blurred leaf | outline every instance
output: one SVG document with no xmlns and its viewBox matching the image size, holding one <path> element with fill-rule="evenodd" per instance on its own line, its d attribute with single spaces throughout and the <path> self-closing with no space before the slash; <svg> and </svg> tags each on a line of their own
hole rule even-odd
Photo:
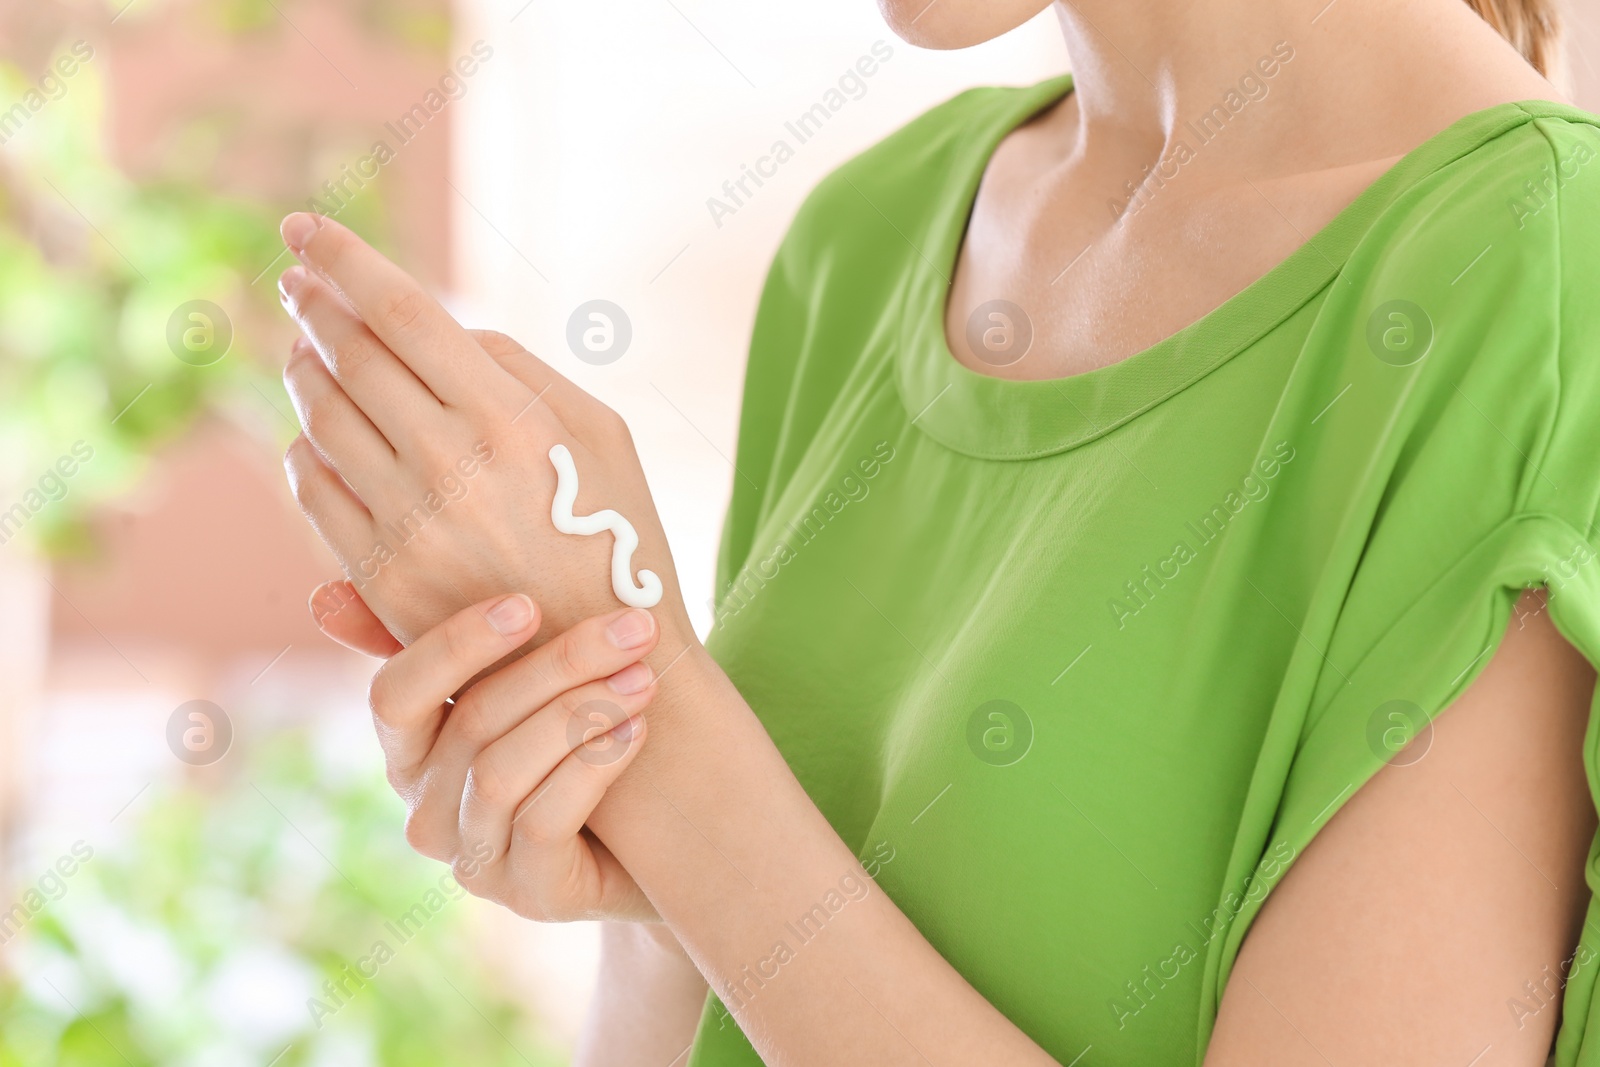
<svg viewBox="0 0 1600 1067">
<path fill-rule="evenodd" d="M 67 883 L 68 888 L 7 949 L 18 970 L 0 977 L 0 1067 L 12 1064 L 115 1065 L 268 1062 L 288 1045 L 279 1066 L 348 1062 L 344 1049 L 366 1048 L 381 1067 L 433 1067 L 444 1062 L 495 1067 L 553 1067 L 557 1062 L 473 953 L 464 909 L 458 899 L 428 911 L 448 870 L 412 854 L 402 841 L 403 808 L 379 777 L 330 781 L 318 774 L 307 735 L 292 731 L 258 743 L 236 779 L 214 790 L 157 788 L 140 809 L 130 846 L 96 852 Z M 351 984 L 351 969 L 381 942 L 393 953 L 374 973 Z M 61 973 L 75 974 L 74 1010 L 52 988 L 72 989 Z M 408 912 L 427 918 L 402 937 L 398 925 Z M 313 998 L 334 1009 L 316 1020 Z M 322 988 L 325 981 L 346 984 L 337 996 Z"/>
<path fill-rule="evenodd" d="M 276 234 L 276 210 L 221 196 L 188 182 L 132 182 L 105 159 L 99 143 L 104 89 L 99 68 L 86 63 L 71 80 L 67 93 L 32 116 L 6 146 L 5 162 L 0 164 L 0 513 L 22 506 L 1 534 L 8 540 L 20 524 L 25 539 L 48 550 L 82 549 L 89 543 L 83 524 L 93 504 L 126 489 L 157 446 L 179 437 L 206 413 L 252 409 L 286 438 L 287 430 L 260 399 L 282 395 L 281 383 L 255 348 L 260 331 L 252 327 L 280 314 L 269 266 L 283 250 Z M 169 340 L 169 324 L 182 304 L 203 299 L 222 309 L 232 341 L 225 354 L 205 367 L 181 358 Z M 80 443 L 93 456 L 59 477 L 50 473 Z M 0 63 L 0 83 L 13 93 L 26 84 L 19 72 Z"/>
</svg>

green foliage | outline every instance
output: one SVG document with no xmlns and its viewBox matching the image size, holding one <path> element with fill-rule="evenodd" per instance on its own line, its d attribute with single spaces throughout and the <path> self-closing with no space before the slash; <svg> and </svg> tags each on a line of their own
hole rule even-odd
<svg viewBox="0 0 1600 1067">
<path fill-rule="evenodd" d="M 135 822 L 128 840 L 96 850 L 55 899 L 7 949 L 15 970 L 0 977 L 0 1066 L 54 1064 L 64 1067 L 249 1064 L 300 1067 L 311 1065 L 431 1067 L 448 1062 L 510 1067 L 551 1067 L 560 1061 L 528 1034 L 529 1027 L 479 964 L 470 940 L 469 903 L 438 894 L 445 868 L 409 853 L 400 832 L 404 811 L 379 777 L 327 767 L 307 734 L 291 731 L 260 745 L 235 780 L 214 789 L 153 787 L 122 819 Z M 347 971 L 382 942 L 393 954 L 370 979 L 351 984 Z M 405 939 L 395 933 L 400 917 L 429 901 L 440 905 Z M 337 1000 L 322 988 L 325 980 L 348 983 Z M 333 1010 L 317 1018 L 315 999 Z"/>
<path fill-rule="evenodd" d="M 391 0 L 341 0 L 342 4 L 351 9 L 361 25 L 373 32 L 419 51 L 442 54 L 451 41 L 451 27 L 448 5 L 437 0 L 411 0 L 401 3 Z M 270 0 L 222 0 L 208 9 L 208 13 L 229 31 L 238 33 L 264 31 L 293 33 L 282 10 Z M 128 0 L 111 0 L 112 9 L 120 7 Z M 298 16 L 296 8 L 288 7 L 289 18 Z"/>
<path fill-rule="evenodd" d="M 122 842 L 90 841 L 94 854 L 5 947 L 0 979 L 0 1067 L 270 1064 L 274 1067 L 427 1067 L 447 1063 L 541 1067 L 558 1062 L 481 964 L 472 944 L 472 905 L 458 898 L 445 868 L 412 855 L 401 834 L 404 813 L 378 773 L 349 771 L 325 756 L 326 742 L 296 730 L 235 751 L 186 787 L 153 786 L 113 827 Z M 290 262 L 277 236 L 278 209 L 207 191 L 204 165 L 172 167 L 182 178 L 140 183 L 121 173 L 103 154 L 104 60 L 84 66 L 0 148 L 0 514 L 35 493 L 21 536 L 55 552 L 85 545 L 85 520 L 95 503 L 127 490 L 156 449 L 214 413 L 287 441 L 295 427 L 267 341 L 286 335 L 273 283 Z M 196 299 L 219 305 L 231 326 L 231 347 L 215 362 L 179 358 L 168 339 L 175 310 Z M 387 29 L 415 45 L 440 43 L 441 24 L 428 8 L 385 14 Z M 234 0 L 215 9 L 239 33 L 280 27 L 280 16 L 261 0 Z M 386 231 L 382 201 L 375 190 L 360 196 L 340 218 L 380 238 Z M 0 109 L 23 97 L 31 78 L 0 61 Z M 46 490 L 42 480 L 81 441 L 93 457 Z M 203 129 L 183 145 L 207 143 Z"/>
<path fill-rule="evenodd" d="M 13 505 L 79 440 L 94 456 L 67 480 L 64 495 L 44 491 L 45 505 L 31 507 L 23 536 L 52 550 L 82 543 L 82 523 L 91 504 L 127 487 L 155 447 L 184 433 L 207 410 L 243 411 L 286 439 L 293 432 L 281 386 L 254 345 L 278 310 L 273 271 L 265 271 L 283 249 L 276 233 L 276 213 L 263 206 L 229 199 L 184 182 L 135 183 L 108 163 L 101 150 L 102 70 L 90 61 L 68 81 L 66 94 L 45 104 L 4 146 L 5 165 L 0 174 L 0 512 Z M 180 359 L 168 344 L 168 325 L 180 305 L 199 298 L 220 306 L 230 321 L 233 344 L 218 361 L 202 367 Z M 0 65 L 0 100 L 19 100 L 30 85 L 14 67 Z"/>
</svg>

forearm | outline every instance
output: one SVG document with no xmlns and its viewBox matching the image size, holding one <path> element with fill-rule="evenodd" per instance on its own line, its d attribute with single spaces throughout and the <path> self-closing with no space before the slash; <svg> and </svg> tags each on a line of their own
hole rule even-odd
<svg viewBox="0 0 1600 1067">
<path fill-rule="evenodd" d="M 673 668 L 651 710 L 651 741 L 590 819 L 590 825 L 636 879 L 768 1063 L 870 1062 L 875 1063 L 1047 1064 L 1053 1061 L 963 980 L 876 885 L 801 788 L 756 717 L 702 648 L 696 646 Z"/>
<path fill-rule="evenodd" d="M 706 982 L 669 932 L 659 924 L 610 922 L 602 924 L 602 954 L 595 994 L 574 1059 L 574 1067 L 632 1067 L 637 1064 L 682 1067 L 706 1000 Z"/>
<path fill-rule="evenodd" d="M 807 797 L 747 706 L 691 636 L 685 658 L 669 671 L 659 660 L 684 643 L 661 641 L 648 662 L 665 677 L 642 747 L 627 765 L 589 763 L 567 751 L 535 777 L 529 756 L 553 752 L 537 730 L 500 732 L 482 705 L 479 716 L 442 715 L 444 693 L 410 694 L 391 678 L 373 701 L 392 774 L 413 794 L 410 833 L 491 897 L 536 915 L 548 911 L 547 895 L 600 907 L 619 899 L 632 908 L 642 890 L 737 1013 L 768 1063 L 916 1062 L 932 1050 L 963 1063 L 1049 1061 L 954 972 L 882 893 L 870 892 L 825 915 L 826 929 L 796 947 L 779 972 L 766 963 L 794 921 L 864 872 Z M 554 529 L 563 453 L 581 475 L 583 506 L 602 500 L 637 524 L 638 550 L 625 584 L 649 572 L 675 594 L 656 604 L 657 637 L 688 631 L 666 540 L 624 422 L 520 347 L 466 334 L 422 288 L 333 219 L 297 213 L 284 222 L 283 238 L 301 262 L 279 280 L 284 303 L 312 343 L 298 347 L 284 374 L 307 432 L 285 458 L 296 497 L 392 633 L 414 654 L 445 616 L 482 637 L 499 636 L 498 656 L 532 638 L 531 603 L 494 625 L 511 592 L 535 599 L 553 633 L 613 614 L 623 581 L 600 582 L 615 546 Z M 502 794 L 528 797 L 545 777 L 566 783 L 540 813 L 548 840 L 516 820 Z M 611 868 L 572 836 L 578 828 L 552 814 L 573 795 L 626 873 Z M 546 655 L 543 666 L 577 686 L 604 685 L 569 648 L 567 662 Z M 445 630 L 435 650 L 402 663 L 461 665 L 455 630 Z M 389 547 L 397 521 L 422 509 L 427 536 L 408 537 L 403 554 Z M 425 823 L 417 810 L 442 792 L 428 778 L 460 791 L 459 819 L 435 799 Z M 495 739 L 485 746 L 459 726 L 436 757 L 439 740 L 463 717 Z M 556 886 L 542 861 L 565 865 L 580 885 Z M 750 967 L 772 973 L 762 985 L 734 995 Z M 468 855 L 463 828 L 500 846 Z M 597 781 L 609 791 L 598 809 L 587 802 Z M 534 704 L 544 707 L 576 686 L 564 684 Z M 436 514 L 416 502 L 444 499 L 452 503 Z M 611 689 L 613 707 L 640 696 Z M 613 642 L 605 656 L 638 647 Z M 470 656 L 474 671 L 493 660 Z"/>
</svg>

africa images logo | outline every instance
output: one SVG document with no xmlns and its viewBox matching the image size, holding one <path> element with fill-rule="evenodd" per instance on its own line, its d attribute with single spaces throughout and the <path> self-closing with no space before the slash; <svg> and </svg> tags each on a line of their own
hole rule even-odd
<svg viewBox="0 0 1600 1067">
<path fill-rule="evenodd" d="M 756 158 L 753 164 L 743 162 L 736 177 L 725 180 L 720 191 L 722 195 L 708 197 L 705 205 L 718 230 L 722 227 L 724 219 L 740 210 L 768 180 L 776 176 L 780 168 L 795 157 L 797 148 L 814 138 L 830 120 L 852 101 L 860 101 L 868 91 L 868 82 L 893 56 L 893 48 L 885 41 L 879 40 L 850 67 L 846 69 L 815 103 L 792 120 L 784 122 L 784 136 L 775 138 L 766 153 Z"/>
<path fill-rule="evenodd" d="M 1538 179 L 1528 179 L 1523 183 L 1521 195 L 1509 199 L 1508 206 L 1520 229 L 1526 228 L 1528 220 L 1540 214 L 1547 206 L 1556 203 L 1560 190 L 1577 178 L 1582 168 L 1596 157 L 1597 152 L 1585 142 L 1579 141 L 1565 159 L 1557 158 L 1554 170 L 1549 163 L 1542 165 Z"/>
</svg>

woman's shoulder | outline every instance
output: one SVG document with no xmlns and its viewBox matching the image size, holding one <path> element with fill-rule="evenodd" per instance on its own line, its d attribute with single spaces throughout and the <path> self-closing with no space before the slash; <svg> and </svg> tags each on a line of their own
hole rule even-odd
<svg viewBox="0 0 1600 1067">
<path fill-rule="evenodd" d="M 1467 117 L 1396 166 L 1394 193 L 1374 231 L 1391 256 L 1418 242 L 1426 248 L 1453 237 L 1508 242 L 1506 251 L 1537 255 L 1553 253 L 1569 227 L 1594 224 L 1600 211 L 1600 117 L 1554 101 L 1531 100 L 1500 105 Z"/>
<path fill-rule="evenodd" d="M 1555 335 L 1535 328 L 1535 322 L 1554 322 L 1600 303 L 1600 179 L 1600 118 L 1555 101 L 1526 101 L 1500 105 L 1468 117 L 1403 160 L 1371 190 L 1349 223 L 1353 241 L 1343 278 L 1378 294 L 1405 298 L 1452 319 L 1475 321 L 1487 314 L 1522 316 L 1529 338 Z"/>
<path fill-rule="evenodd" d="M 1027 114 L 1062 96 L 1072 84 L 1069 76 L 1062 76 L 1027 86 L 979 86 L 966 89 L 919 114 L 837 168 L 817 186 L 821 193 L 847 176 L 881 186 L 891 185 L 897 180 L 929 177 L 925 168 L 954 162 L 954 157 L 978 150 L 1017 123 Z"/>
<path fill-rule="evenodd" d="M 1385 387 L 1383 407 L 1395 426 L 1410 424 L 1412 448 L 1462 455 L 1513 448 L 1523 463 L 1515 493 L 1521 510 L 1552 512 L 1587 530 L 1600 500 L 1600 457 L 1592 428 L 1600 422 L 1600 119 L 1558 102 L 1528 101 L 1504 104 L 1472 116 L 1405 160 L 1374 199 L 1364 228 L 1329 291 L 1329 307 L 1351 343 L 1342 347 L 1345 368 Z"/>
<path fill-rule="evenodd" d="M 1026 87 L 980 86 L 963 91 L 925 111 L 831 171 L 817 183 L 798 210 L 784 242 L 791 256 L 820 253 L 847 241 L 876 239 L 878 229 L 898 229 L 909 241 L 923 225 L 967 192 L 969 181 L 981 172 L 988 150 L 1006 131 L 1068 90 L 1071 80 L 1064 76 Z"/>
</svg>

